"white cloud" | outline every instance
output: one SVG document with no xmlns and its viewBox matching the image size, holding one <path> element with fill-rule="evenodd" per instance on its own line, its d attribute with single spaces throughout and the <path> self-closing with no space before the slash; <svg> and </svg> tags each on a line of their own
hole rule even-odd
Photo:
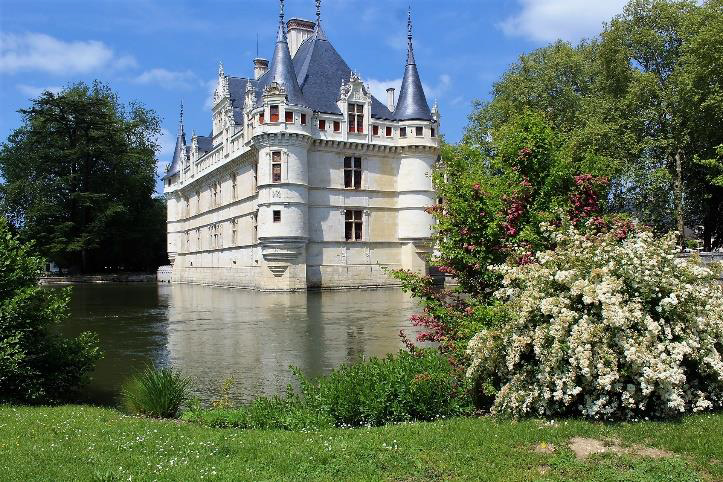
<svg viewBox="0 0 723 482">
<path fill-rule="evenodd" d="M 203 109 L 211 111 L 213 104 L 213 95 L 217 86 L 218 82 L 218 77 L 205 82 L 206 90 L 207 88 L 207 96 L 204 102 Z"/>
<path fill-rule="evenodd" d="M 163 176 L 172 159 L 175 149 L 176 136 L 172 135 L 167 129 L 162 128 L 160 133 L 156 141 L 158 148 L 156 153 L 158 161 L 157 162 L 157 173 L 159 176 Z"/>
<path fill-rule="evenodd" d="M 117 56 L 114 51 L 102 42 L 93 40 L 83 41 L 71 41 L 67 42 L 42 33 L 26 33 L 20 34 L 0 33 L 0 72 L 13 73 L 21 71 L 41 71 L 53 74 L 69 74 L 86 73 L 107 68 L 117 69 L 133 67 L 138 64 L 132 56 Z"/>
<path fill-rule="evenodd" d="M 196 75 L 191 70 L 181 71 L 172 71 L 161 68 L 154 68 L 143 72 L 132 81 L 139 84 L 155 84 L 166 89 L 189 89 L 200 84 L 200 82 Z"/>
<path fill-rule="evenodd" d="M 371 79 L 366 81 L 373 96 L 377 98 L 381 102 L 386 105 L 387 94 L 386 89 L 390 87 L 395 88 L 395 102 L 400 94 L 402 79 L 383 80 Z M 447 74 L 441 74 L 438 81 L 435 85 L 430 85 L 426 83 L 422 83 L 425 95 L 430 106 L 447 92 L 451 85 L 452 81 L 451 77 Z"/>
<path fill-rule="evenodd" d="M 39 87 L 26 84 L 17 84 L 16 87 L 18 91 L 27 96 L 31 98 L 39 97 L 43 92 L 47 91 L 58 94 L 62 89 L 62 87 L 56 86 Z"/>
<path fill-rule="evenodd" d="M 607 0 L 592 2 L 585 0 L 517 0 L 522 9 L 519 13 L 506 19 L 498 25 L 506 35 L 525 37 L 534 41 L 547 42 L 559 39 L 575 42 L 585 37 L 593 36 L 601 31 L 603 22 L 611 20 L 613 16 L 621 12 L 628 0 Z"/>
</svg>

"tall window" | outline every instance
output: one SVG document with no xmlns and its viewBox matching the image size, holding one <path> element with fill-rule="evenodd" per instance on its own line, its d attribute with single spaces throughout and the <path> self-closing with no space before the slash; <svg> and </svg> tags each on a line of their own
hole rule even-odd
<svg viewBox="0 0 723 482">
<path fill-rule="evenodd" d="M 361 184 L 362 173 L 361 168 L 361 157 L 345 157 L 344 162 L 344 178 L 345 188 L 361 189 Z"/>
<path fill-rule="evenodd" d="M 185 233 L 185 252 L 189 252 L 190 250 L 190 234 L 188 230 L 186 230 Z"/>
<path fill-rule="evenodd" d="M 392 131 L 392 127 L 388 126 L 385 129 L 385 133 L 386 137 L 392 137 L 393 132 Z"/>
<path fill-rule="evenodd" d="M 345 210 L 345 239 L 348 241 L 357 241 L 362 240 L 362 210 Z"/>
<path fill-rule="evenodd" d="M 401 137 L 403 138 L 407 136 L 406 127 L 400 127 L 399 132 Z"/>
<path fill-rule="evenodd" d="M 188 197 L 186 196 L 183 197 L 184 207 L 184 217 L 189 217 L 190 215 L 190 201 Z"/>
<path fill-rule="evenodd" d="M 281 182 L 281 151 L 272 151 L 272 182 L 277 183 Z"/>
<path fill-rule="evenodd" d="M 419 126 L 418 125 L 415 129 L 415 135 L 418 137 L 422 137 L 423 135 L 423 127 Z"/>
<path fill-rule="evenodd" d="M 258 218 L 258 214 L 256 211 L 252 216 L 252 244 L 256 244 L 258 240 L 258 224 L 257 220 Z"/>
<path fill-rule="evenodd" d="M 262 111 L 259 115 L 258 120 L 259 124 L 264 124 L 265 122 L 265 113 L 263 112 Z"/>
<path fill-rule="evenodd" d="M 301 115 L 300 113 L 300 121 L 301 125 L 307 125 L 306 114 L 302 113 Z"/>
<path fill-rule="evenodd" d="M 276 223 L 281 222 L 281 211 L 279 210 L 273 210 L 272 217 L 273 215 L 273 222 Z"/>
<path fill-rule="evenodd" d="M 200 191 L 196 191 L 195 195 L 196 201 L 196 212 L 197 214 L 200 213 L 201 207 L 201 198 Z"/>
<path fill-rule="evenodd" d="M 214 249 L 215 247 L 215 239 L 214 235 L 215 233 L 214 226 L 212 225 L 208 227 L 209 241 L 208 240 L 209 249 Z"/>
<path fill-rule="evenodd" d="M 340 121 L 334 121 L 333 124 L 333 128 L 334 132 L 340 132 Z"/>
<path fill-rule="evenodd" d="M 285 110 L 285 122 L 288 123 L 294 123 L 294 113 L 293 111 Z"/>
<path fill-rule="evenodd" d="M 197 228 L 196 231 L 196 250 L 199 251 L 201 250 L 201 239 L 200 228 Z"/>
<path fill-rule="evenodd" d="M 354 132 L 363 133 L 364 117 L 364 108 L 363 104 L 348 103 L 348 120 L 349 132 Z"/>
<path fill-rule="evenodd" d="M 270 108 L 270 122 L 274 123 L 279 121 L 279 106 L 277 105 L 271 105 Z"/>
<path fill-rule="evenodd" d="M 238 218 L 235 218 L 231 220 L 231 242 L 234 246 L 238 244 L 238 233 L 237 235 L 238 227 Z"/>
<path fill-rule="evenodd" d="M 213 207 L 217 207 L 220 203 L 219 188 L 219 183 L 214 181 L 213 186 Z"/>
<path fill-rule="evenodd" d="M 379 126 L 377 125 L 373 125 L 372 129 L 374 137 L 379 135 Z"/>
<path fill-rule="evenodd" d="M 321 131 L 325 131 L 326 129 L 326 122 L 324 119 L 320 119 L 318 122 L 319 130 Z"/>
<path fill-rule="evenodd" d="M 254 193 L 258 192 L 258 161 L 256 161 L 255 163 L 254 161 L 253 172 L 253 191 Z"/>
<path fill-rule="evenodd" d="M 431 128 L 431 136 L 432 138 L 436 137 L 436 133 L 435 128 Z"/>
<path fill-rule="evenodd" d="M 232 198 L 233 201 L 237 200 L 237 195 L 238 197 L 237 190 L 237 174 L 232 172 L 231 177 Z"/>
</svg>

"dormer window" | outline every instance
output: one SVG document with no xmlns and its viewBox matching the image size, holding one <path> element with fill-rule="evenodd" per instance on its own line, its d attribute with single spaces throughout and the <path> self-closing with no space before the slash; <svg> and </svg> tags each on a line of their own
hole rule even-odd
<svg viewBox="0 0 723 482">
<path fill-rule="evenodd" d="M 271 105 L 270 108 L 270 122 L 274 123 L 275 122 L 279 122 L 279 106 L 277 105 Z"/>
<path fill-rule="evenodd" d="M 285 122 L 288 123 L 294 123 L 294 112 L 292 111 L 286 110 L 285 113 Z"/>
<path fill-rule="evenodd" d="M 415 133 L 417 137 L 422 137 L 423 135 L 423 127 L 419 126 L 418 125 L 415 129 Z"/>
<path fill-rule="evenodd" d="M 348 118 L 349 132 L 355 133 L 353 132 L 363 133 L 364 117 L 364 108 L 363 104 L 348 103 Z"/>
</svg>

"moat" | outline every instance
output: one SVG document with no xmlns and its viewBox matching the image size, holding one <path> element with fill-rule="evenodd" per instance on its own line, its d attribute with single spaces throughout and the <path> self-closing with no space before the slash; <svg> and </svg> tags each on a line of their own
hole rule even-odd
<svg viewBox="0 0 723 482">
<path fill-rule="evenodd" d="M 398 289 L 308 292 L 304 293 L 268 293 L 193 285 L 142 283 L 107 283 L 103 284 L 76 284 L 72 286 L 71 317 L 63 331 L 69 335 L 89 330 L 98 333 L 105 356 L 98 364 L 88 391 L 94 402 L 113 403 L 124 378 L 149 363 L 174 367 L 194 379 L 195 395 L 205 402 L 218 398 L 221 384 L 231 376 L 235 379 L 230 396 L 237 402 L 249 400 L 257 396 L 281 393 L 293 379 L 289 366 L 297 366 L 307 375 L 314 376 L 326 373 L 341 364 L 397 351 L 401 346 L 399 330 L 415 333 L 408 319 L 418 305 Z"/>
</svg>

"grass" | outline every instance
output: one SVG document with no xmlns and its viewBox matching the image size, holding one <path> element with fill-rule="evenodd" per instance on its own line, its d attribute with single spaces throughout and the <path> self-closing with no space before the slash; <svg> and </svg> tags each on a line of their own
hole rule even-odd
<svg viewBox="0 0 723 482">
<path fill-rule="evenodd" d="M 54 480 L 408 480 L 614 480 L 654 481 L 723 480 L 723 414 L 689 416 L 678 422 L 653 422 L 602 424 L 579 421 L 505 420 L 487 417 L 466 418 L 358 429 L 328 429 L 315 432 L 296 432 L 208 428 L 184 422 L 128 417 L 115 410 L 85 406 L 25 407 L 0 406 L 0 479 L 13 481 Z M 579 461 L 566 444 L 574 436 L 617 439 L 621 445 L 638 444 L 670 451 L 673 456 L 656 459 L 627 455 L 595 455 Z M 553 453 L 533 450 L 540 444 L 556 447 Z"/>
</svg>

